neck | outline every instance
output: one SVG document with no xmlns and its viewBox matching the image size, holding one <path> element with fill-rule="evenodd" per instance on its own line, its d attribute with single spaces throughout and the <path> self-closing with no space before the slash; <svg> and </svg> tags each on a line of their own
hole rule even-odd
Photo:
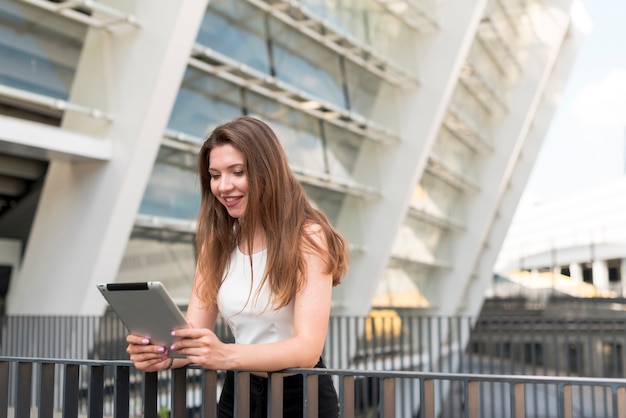
<svg viewBox="0 0 626 418">
<path fill-rule="evenodd" d="M 267 242 L 265 233 L 261 228 L 257 228 L 254 233 L 252 237 L 251 248 L 248 246 L 250 245 L 247 234 L 243 234 L 240 242 L 239 243 L 239 248 L 242 253 L 247 254 L 253 254 L 261 251 L 267 248 Z"/>
</svg>

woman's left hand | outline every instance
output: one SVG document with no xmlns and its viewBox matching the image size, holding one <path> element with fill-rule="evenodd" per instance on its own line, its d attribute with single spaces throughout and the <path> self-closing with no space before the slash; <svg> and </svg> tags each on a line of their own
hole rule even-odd
<svg viewBox="0 0 626 418">
<path fill-rule="evenodd" d="M 173 351 L 185 355 L 190 362 L 211 370 L 223 370 L 231 368 L 229 361 L 229 352 L 228 348 L 231 344 L 226 344 L 219 340 L 213 331 L 205 328 L 186 328 L 173 331 L 172 335 L 180 339 L 169 348 Z"/>
</svg>

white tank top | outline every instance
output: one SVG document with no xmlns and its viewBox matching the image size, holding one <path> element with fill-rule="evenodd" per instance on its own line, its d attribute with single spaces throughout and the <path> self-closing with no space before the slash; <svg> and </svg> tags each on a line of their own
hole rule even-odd
<svg viewBox="0 0 626 418">
<path fill-rule="evenodd" d="M 256 344 L 277 342 L 293 337 L 294 329 L 294 300 L 279 310 L 275 310 L 269 303 L 271 294 L 267 283 L 257 295 L 257 291 L 265 270 L 267 257 L 267 250 L 253 254 L 252 259 L 254 275 L 251 275 L 249 257 L 236 248 L 231 256 L 230 268 L 219 290 L 218 297 L 218 310 L 229 326 L 237 344 Z"/>
</svg>

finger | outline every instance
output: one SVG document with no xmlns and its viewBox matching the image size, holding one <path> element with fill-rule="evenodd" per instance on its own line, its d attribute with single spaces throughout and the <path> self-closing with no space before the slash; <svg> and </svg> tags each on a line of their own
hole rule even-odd
<svg viewBox="0 0 626 418">
<path fill-rule="evenodd" d="M 145 345 L 129 344 L 126 349 L 127 353 L 132 354 L 149 353 L 153 353 L 157 355 L 166 355 L 167 351 L 166 347 L 157 345 Z"/>
<path fill-rule="evenodd" d="M 126 337 L 126 341 L 130 344 L 143 345 L 147 345 L 151 342 L 150 341 L 147 337 L 131 334 Z"/>
<path fill-rule="evenodd" d="M 183 328 L 177 329 L 172 331 L 170 335 L 181 338 L 199 338 L 205 335 L 208 335 L 214 333 L 210 330 L 205 328 Z"/>
</svg>

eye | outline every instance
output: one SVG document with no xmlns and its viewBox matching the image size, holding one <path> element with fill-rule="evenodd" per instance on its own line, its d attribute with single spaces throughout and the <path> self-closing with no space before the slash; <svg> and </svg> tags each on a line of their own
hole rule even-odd
<svg viewBox="0 0 626 418">
<path fill-rule="evenodd" d="M 209 176 L 210 174 L 210 179 L 213 180 L 217 179 L 221 176 L 218 174 L 210 173 Z"/>
<path fill-rule="evenodd" d="M 232 173 L 237 176 L 242 176 L 244 175 L 244 171 L 242 170 L 237 170 Z"/>
</svg>

